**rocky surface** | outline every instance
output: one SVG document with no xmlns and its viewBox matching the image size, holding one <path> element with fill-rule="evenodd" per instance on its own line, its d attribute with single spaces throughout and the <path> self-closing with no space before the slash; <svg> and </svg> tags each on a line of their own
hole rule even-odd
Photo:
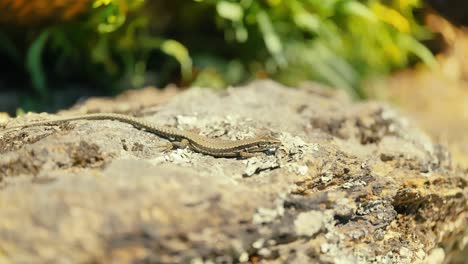
<svg viewBox="0 0 468 264">
<path fill-rule="evenodd" d="M 214 158 L 185 149 L 167 150 L 167 141 L 130 125 L 114 121 L 76 121 L 50 127 L 35 127 L 0 135 L 0 263 L 315 263 L 447 263 L 467 242 L 467 169 L 453 166 L 449 153 L 389 106 L 377 103 L 353 103 L 341 94 L 330 93 L 313 85 L 300 89 L 285 88 L 268 80 L 220 92 L 194 88 L 173 97 L 168 102 L 139 110 L 136 114 L 156 123 L 193 131 L 212 137 L 239 139 L 267 131 L 275 133 L 284 144 L 275 154 L 245 159 Z M 7 126 L 53 117 L 46 114 L 30 114 L 7 122 Z"/>
</svg>

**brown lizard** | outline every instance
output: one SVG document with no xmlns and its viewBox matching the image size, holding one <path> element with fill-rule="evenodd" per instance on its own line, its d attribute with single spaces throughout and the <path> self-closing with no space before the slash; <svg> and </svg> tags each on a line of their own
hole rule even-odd
<svg viewBox="0 0 468 264">
<path fill-rule="evenodd" d="M 110 113 L 96 113 L 83 115 L 67 117 L 35 122 L 13 126 L 5 128 L 4 133 L 18 129 L 30 127 L 48 125 L 55 125 L 64 122 L 79 120 L 116 120 L 133 125 L 135 127 L 149 132 L 172 141 L 172 146 L 182 148 L 188 147 L 197 152 L 217 157 L 236 157 L 247 158 L 255 156 L 262 152 L 264 152 L 275 149 L 282 143 L 276 138 L 266 134 L 252 138 L 240 140 L 230 140 L 209 138 L 192 132 L 179 130 L 174 128 L 163 126 L 158 126 L 141 119 L 126 115 Z"/>
</svg>

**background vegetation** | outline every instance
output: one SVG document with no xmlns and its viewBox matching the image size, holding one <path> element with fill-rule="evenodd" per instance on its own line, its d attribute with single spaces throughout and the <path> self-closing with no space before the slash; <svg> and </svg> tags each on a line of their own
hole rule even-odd
<svg viewBox="0 0 468 264">
<path fill-rule="evenodd" d="M 191 85 L 219 88 L 242 83 L 255 78 L 272 78 L 288 85 L 294 85 L 306 80 L 315 80 L 340 88 L 357 97 L 365 97 L 362 87 L 364 80 L 389 73 L 420 61 L 432 67 L 436 65 L 432 54 L 421 42 L 432 37 L 422 25 L 422 13 L 423 3 L 419 0 L 249 0 L 232 1 L 226 0 L 169 1 L 159 0 L 147 0 L 23 1 L 5 0 L 0 6 L 0 10 L 8 10 L 8 15 L 1 20 L 0 53 L 5 58 L 4 63 L 16 71 L 16 80 L 27 80 L 24 86 L 31 87 L 41 98 L 48 98 L 52 89 L 64 83 L 77 82 L 90 84 L 107 92 L 115 93 L 125 88 L 138 87 L 148 84 L 163 86 L 170 83 L 186 86 Z M 24 8 L 34 3 L 43 7 Z"/>
</svg>

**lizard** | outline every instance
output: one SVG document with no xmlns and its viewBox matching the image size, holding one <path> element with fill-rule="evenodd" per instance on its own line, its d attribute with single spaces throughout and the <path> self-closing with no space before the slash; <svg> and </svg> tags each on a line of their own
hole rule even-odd
<svg viewBox="0 0 468 264">
<path fill-rule="evenodd" d="M 141 129 L 167 139 L 171 141 L 172 145 L 171 147 L 184 148 L 188 147 L 192 150 L 197 152 L 215 157 L 225 157 L 250 158 L 264 152 L 278 148 L 281 144 L 280 140 L 268 134 L 263 134 L 256 137 L 239 140 L 216 139 L 203 136 L 193 132 L 179 130 L 175 128 L 166 126 L 159 126 L 148 122 L 140 118 L 122 114 L 110 113 L 92 113 L 87 114 L 40 121 L 17 125 L 5 128 L 2 134 L 15 130 L 30 127 L 49 125 L 56 125 L 65 122 L 81 120 L 115 120 L 132 125 L 137 128 Z"/>
</svg>

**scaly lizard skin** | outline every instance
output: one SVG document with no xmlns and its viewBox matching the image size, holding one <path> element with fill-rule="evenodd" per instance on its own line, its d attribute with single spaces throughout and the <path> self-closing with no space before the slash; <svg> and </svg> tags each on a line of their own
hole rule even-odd
<svg viewBox="0 0 468 264">
<path fill-rule="evenodd" d="M 269 135 L 263 135 L 249 139 L 237 140 L 214 139 L 202 136 L 192 132 L 178 130 L 174 128 L 154 125 L 149 123 L 144 120 L 126 115 L 110 113 L 96 113 L 94 114 L 89 114 L 55 119 L 35 122 L 26 124 L 8 127 L 3 132 L 8 132 L 14 130 L 23 128 L 47 125 L 55 125 L 64 122 L 80 120 L 116 120 L 133 125 L 135 127 L 149 132 L 172 141 L 173 146 L 183 148 L 188 147 L 197 152 L 217 157 L 239 157 L 246 158 L 255 156 L 259 153 L 278 148 L 281 143 L 277 138 Z"/>
</svg>

